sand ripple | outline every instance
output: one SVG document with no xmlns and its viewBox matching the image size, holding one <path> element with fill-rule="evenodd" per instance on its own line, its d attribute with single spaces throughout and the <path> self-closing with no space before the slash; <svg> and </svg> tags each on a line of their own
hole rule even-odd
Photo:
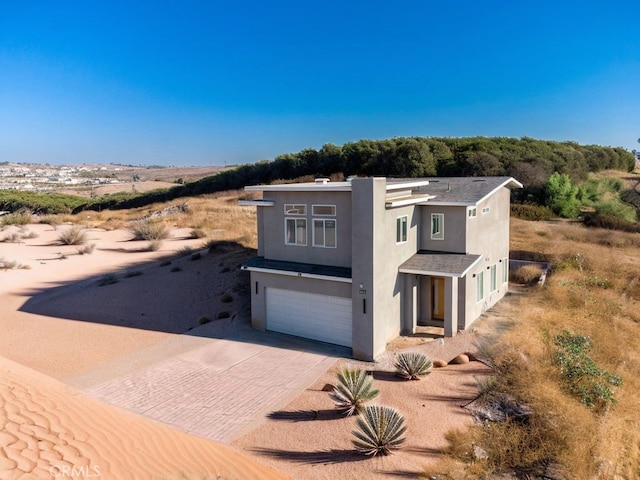
<svg viewBox="0 0 640 480">
<path fill-rule="evenodd" d="M 207 440 L 192 436 L 127 412 L 100 403 L 52 379 L 20 365 L 0 357 L 0 480 L 65 478 L 134 479 L 208 479 L 220 477 L 226 479 L 282 479 L 286 477 L 226 447 Z"/>
</svg>

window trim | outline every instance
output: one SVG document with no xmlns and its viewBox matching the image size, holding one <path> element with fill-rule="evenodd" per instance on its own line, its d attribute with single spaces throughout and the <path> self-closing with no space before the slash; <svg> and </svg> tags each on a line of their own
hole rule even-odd
<svg viewBox="0 0 640 480">
<path fill-rule="evenodd" d="M 292 246 L 307 246 L 308 241 L 307 224 L 307 219 L 299 217 L 285 217 L 285 245 Z M 298 222 L 304 222 L 304 243 L 298 242 Z M 289 242 L 289 229 L 288 225 L 290 221 L 294 221 L 294 242 Z"/>
<path fill-rule="evenodd" d="M 477 207 L 468 207 L 468 218 L 476 218 L 477 216 Z"/>
<path fill-rule="evenodd" d="M 484 215 L 490 213 L 490 207 L 486 206 L 488 207 L 483 207 L 482 210 L 482 214 Z"/>
<path fill-rule="evenodd" d="M 494 264 L 490 266 L 490 293 L 496 292 L 498 288 L 497 273 L 497 266 L 498 265 Z"/>
<path fill-rule="evenodd" d="M 502 275 L 502 283 L 508 283 L 509 273 L 509 259 L 505 257 L 505 258 L 502 259 L 503 266 Z"/>
<path fill-rule="evenodd" d="M 408 215 L 404 215 L 396 218 L 396 244 L 402 244 L 408 242 Z"/>
<path fill-rule="evenodd" d="M 333 218 L 312 218 L 312 246 L 320 248 L 337 248 L 337 220 Z M 326 238 L 326 222 L 334 222 L 334 245 L 327 245 Z M 322 222 L 323 228 L 322 226 L 324 244 L 316 244 L 316 222 Z"/>
<path fill-rule="evenodd" d="M 283 207 L 284 212 L 285 216 L 293 216 L 291 215 L 300 216 L 305 216 L 307 213 L 307 204 L 302 204 L 286 203 Z M 303 211 L 301 212 L 294 211 L 299 208 Z"/>
<path fill-rule="evenodd" d="M 336 205 L 328 204 L 312 204 L 311 210 L 312 212 L 312 216 L 336 216 Z M 333 213 L 318 213 L 315 211 L 316 207 L 330 207 L 333 209 Z"/>
<path fill-rule="evenodd" d="M 431 213 L 431 224 L 430 228 L 431 236 L 430 235 L 431 240 L 444 240 L 444 213 Z M 435 227 L 434 221 L 436 218 L 439 219 L 437 227 L 439 227 L 438 231 L 434 233 L 434 225 Z"/>
<path fill-rule="evenodd" d="M 480 272 L 476 274 L 476 303 L 481 303 L 484 299 L 484 271 L 480 271 Z"/>
</svg>

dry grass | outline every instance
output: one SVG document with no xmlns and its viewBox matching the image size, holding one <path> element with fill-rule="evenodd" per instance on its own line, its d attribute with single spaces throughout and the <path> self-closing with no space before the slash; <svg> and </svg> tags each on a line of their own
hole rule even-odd
<svg viewBox="0 0 640 480">
<path fill-rule="evenodd" d="M 522 297 L 518 320 L 488 350 L 496 366 L 497 375 L 485 392 L 485 398 L 508 395 L 528 406 L 533 413 L 526 423 L 511 422 L 474 426 L 469 432 L 450 432 L 451 447 L 445 459 L 425 471 L 425 478 L 488 478 L 492 472 L 508 473 L 515 478 L 535 478 L 539 477 L 579 479 L 592 478 L 640 478 L 640 384 L 640 350 L 638 344 L 640 328 L 640 240 L 637 234 L 590 230 L 580 225 L 563 222 L 530 222 L 512 219 L 512 249 L 539 254 L 550 260 L 555 267 L 545 286 Z M 599 367 L 622 377 L 624 384 L 612 388 L 616 403 L 601 412 L 587 407 L 563 389 L 559 372 L 553 360 L 553 337 L 565 329 L 589 336 L 592 344 L 590 354 Z"/>
</svg>

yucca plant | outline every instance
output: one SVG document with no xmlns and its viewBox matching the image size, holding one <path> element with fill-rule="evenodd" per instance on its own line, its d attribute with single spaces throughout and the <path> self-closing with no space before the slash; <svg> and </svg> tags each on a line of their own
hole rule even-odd
<svg viewBox="0 0 640 480">
<path fill-rule="evenodd" d="M 337 374 L 338 384 L 333 391 L 329 394 L 338 409 L 343 410 L 346 416 L 361 413 L 364 407 L 364 403 L 374 398 L 378 395 L 379 391 L 372 388 L 373 378 L 366 374 L 365 370 L 353 370 L 345 368 Z"/>
<path fill-rule="evenodd" d="M 404 352 L 397 355 L 394 365 L 397 371 L 397 375 L 408 380 L 419 380 L 420 377 L 428 374 L 432 366 L 432 362 L 428 357 L 421 353 L 417 352 Z"/>
<path fill-rule="evenodd" d="M 353 444 L 359 452 L 372 456 L 391 454 L 392 450 L 400 448 L 405 441 L 404 433 L 406 432 L 406 427 L 404 424 L 404 417 L 395 409 L 390 407 L 373 405 L 365 407 L 361 416 L 358 417 L 356 423 L 358 430 L 354 430 L 352 433 L 355 437 Z"/>
</svg>

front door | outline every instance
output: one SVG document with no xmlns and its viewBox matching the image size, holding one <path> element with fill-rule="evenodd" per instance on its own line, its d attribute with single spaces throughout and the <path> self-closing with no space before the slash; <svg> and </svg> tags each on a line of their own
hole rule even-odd
<svg viewBox="0 0 640 480">
<path fill-rule="evenodd" d="M 445 313 L 444 309 L 445 297 L 445 279 L 442 277 L 431 277 L 431 315 L 432 319 L 440 320 L 444 320 Z"/>
</svg>

